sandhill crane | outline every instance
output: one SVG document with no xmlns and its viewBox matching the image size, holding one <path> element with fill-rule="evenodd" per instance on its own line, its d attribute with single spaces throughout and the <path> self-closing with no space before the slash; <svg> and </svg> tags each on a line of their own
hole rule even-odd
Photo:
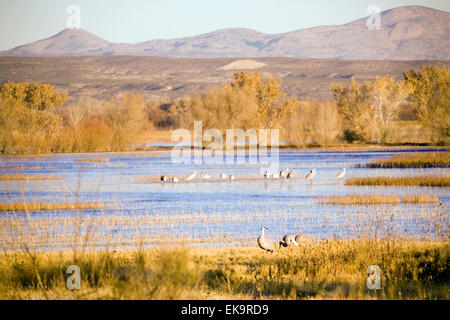
<svg viewBox="0 0 450 320">
<path fill-rule="evenodd" d="M 161 181 L 163 181 L 163 182 L 168 180 L 168 177 L 164 175 L 162 176 L 161 177 Z"/>
<path fill-rule="evenodd" d="M 283 238 L 283 240 L 279 242 L 280 248 L 281 246 L 286 247 L 291 245 L 298 246 L 299 246 L 299 243 L 295 241 L 296 236 L 294 235 L 285 235 Z"/>
<path fill-rule="evenodd" d="M 281 179 L 282 178 L 285 176 L 289 169 L 285 169 L 281 170 L 279 174 Z"/>
<path fill-rule="evenodd" d="M 234 175 L 231 174 L 229 177 L 230 180 L 234 180 L 235 179 Z"/>
<path fill-rule="evenodd" d="M 337 179 L 339 179 L 343 177 L 345 177 L 343 176 L 347 173 L 346 172 L 344 167 L 343 170 L 338 172 L 338 174 L 336 176 Z"/>
<path fill-rule="evenodd" d="M 264 232 L 268 228 L 264 226 L 261 229 L 261 233 L 259 237 L 257 238 L 257 242 L 260 248 L 267 251 L 272 252 L 275 250 L 275 244 L 269 239 L 265 237 Z"/>
<path fill-rule="evenodd" d="M 220 179 L 225 180 L 227 177 L 228 176 L 224 173 L 221 173 L 220 175 Z"/>
<path fill-rule="evenodd" d="M 180 180 L 176 177 L 172 177 L 172 181 L 175 183 L 178 183 L 179 181 Z"/>
<path fill-rule="evenodd" d="M 288 179 L 294 178 L 295 174 L 295 170 L 293 170 L 289 172 L 286 177 Z"/>
<path fill-rule="evenodd" d="M 186 181 L 190 181 L 194 179 L 196 176 L 196 171 L 195 171 L 186 177 Z"/>
<path fill-rule="evenodd" d="M 211 179 L 211 176 L 208 174 L 203 173 L 202 175 L 201 173 L 201 178 L 207 180 L 207 179 Z"/>
<path fill-rule="evenodd" d="M 314 167 L 305 177 L 305 179 L 311 181 L 314 177 L 316 174 L 316 170 Z"/>
</svg>

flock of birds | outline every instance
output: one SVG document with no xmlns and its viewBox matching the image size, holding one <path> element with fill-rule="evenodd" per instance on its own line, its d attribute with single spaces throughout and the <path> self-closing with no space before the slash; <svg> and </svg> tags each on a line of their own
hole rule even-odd
<svg viewBox="0 0 450 320">
<path fill-rule="evenodd" d="M 264 178 L 267 179 L 284 179 L 282 178 L 290 179 L 295 177 L 296 173 L 294 169 L 290 170 L 288 167 L 287 169 L 283 169 L 279 172 L 271 174 L 267 171 L 264 172 Z M 163 174 L 160 178 L 162 182 L 169 181 L 169 179 L 176 183 L 180 181 L 179 177 L 174 176 L 171 178 Z M 306 180 L 311 182 L 315 176 L 317 171 L 314 167 L 305 177 Z M 222 172 L 219 176 L 219 180 L 234 180 L 235 176 L 231 174 L 231 175 L 226 174 Z M 197 176 L 197 172 L 195 171 L 183 179 L 185 181 L 192 181 Z M 214 177 L 209 174 L 203 173 L 199 177 L 204 180 L 208 180 L 214 178 Z M 336 177 L 338 179 L 343 178 L 346 173 L 345 168 L 337 173 Z"/>
<path fill-rule="evenodd" d="M 170 180 L 171 179 L 171 181 L 176 183 L 180 181 L 179 177 L 174 176 L 171 178 L 168 177 L 170 176 L 162 175 L 160 178 L 161 182 L 165 182 Z M 221 180 L 233 180 L 235 179 L 234 175 L 228 175 L 222 172 L 219 176 L 220 181 Z M 194 172 L 183 178 L 182 179 L 182 180 L 187 181 L 191 181 L 195 178 L 197 177 L 197 173 L 195 170 Z M 204 180 L 208 180 L 213 178 L 214 177 L 208 174 L 204 173 L 199 176 Z"/>
</svg>

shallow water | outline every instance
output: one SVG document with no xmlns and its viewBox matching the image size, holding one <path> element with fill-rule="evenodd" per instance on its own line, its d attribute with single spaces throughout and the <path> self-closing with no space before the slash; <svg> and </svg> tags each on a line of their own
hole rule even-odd
<svg viewBox="0 0 450 320">
<path fill-rule="evenodd" d="M 0 157 L 0 169 L 2 173 L 35 174 L 60 176 L 63 180 L 19 181 L 0 181 L 0 202 L 52 202 L 97 201 L 112 203 L 113 208 L 102 210 L 85 210 L 82 214 L 107 217 L 118 216 L 132 217 L 150 216 L 173 218 L 173 222 L 141 225 L 136 228 L 117 226 L 112 232 L 126 234 L 130 237 L 144 234 L 150 239 L 169 237 L 182 237 L 190 239 L 215 238 L 208 245 L 219 246 L 235 239 L 256 238 L 262 225 L 269 226 L 268 235 L 275 239 L 286 233 L 301 233 L 322 237 L 356 237 L 362 233 L 388 232 L 388 224 L 395 232 L 407 235 L 433 235 L 431 212 L 436 210 L 437 204 L 349 206 L 321 205 L 317 203 L 317 195 L 372 194 L 390 194 L 394 195 L 421 194 L 437 195 L 442 205 L 437 209 L 443 211 L 448 222 L 448 206 L 450 199 L 448 188 L 411 187 L 369 187 L 345 186 L 342 181 L 334 178 L 338 171 L 345 167 L 347 171 L 345 178 L 377 176 L 418 176 L 422 175 L 445 176 L 450 174 L 450 169 L 376 169 L 356 168 L 355 165 L 367 163 L 371 159 L 390 157 L 395 151 L 358 152 L 294 151 L 280 151 L 279 157 L 280 167 L 295 169 L 298 178 L 289 180 L 264 180 L 260 173 L 261 167 L 257 165 L 197 165 L 173 164 L 169 152 L 90 154 L 65 154 L 40 157 Z M 179 183 L 150 181 L 137 181 L 138 176 L 169 175 L 186 176 L 194 170 L 217 177 L 223 172 L 237 176 L 235 181 L 221 181 L 217 179 L 205 182 L 200 180 Z M 50 219 L 75 216 L 76 211 L 32 212 L 31 219 Z M 83 158 L 108 157 L 110 162 L 92 162 L 80 163 L 73 160 Z M 318 171 L 312 183 L 305 182 L 304 176 L 314 167 Z M 13 219 L 26 213 L 3 214 L 0 219 Z M 241 179 L 247 176 L 259 176 L 254 179 Z M 379 226 L 380 219 L 390 221 Z M 111 232 L 106 229 L 98 231 L 107 234 Z M 192 217 L 204 218 L 193 221 Z M 66 232 L 74 232 L 69 228 Z"/>
</svg>

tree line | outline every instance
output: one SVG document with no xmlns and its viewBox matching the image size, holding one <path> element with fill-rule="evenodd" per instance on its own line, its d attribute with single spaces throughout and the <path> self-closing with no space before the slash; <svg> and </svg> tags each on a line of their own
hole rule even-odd
<svg viewBox="0 0 450 320">
<path fill-rule="evenodd" d="M 405 71 L 403 80 L 397 80 L 391 77 L 379 77 L 372 81 L 359 82 L 353 79 L 347 84 L 333 83 L 331 89 L 334 100 L 322 102 L 301 101 L 288 97 L 282 88 L 282 80 L 271 76 L 265 77 L 261 72 L 245 72 L 235 73 L 230 83 L 224 83 L 220 88 L 212 88 L 200 94 L 175 100 L 161 100 L 147 103 L 140 94 L 127 93 L 117 100 L 102 100 L 84 97 L 72 102 L 67 102 L 67 95 L 57 91 L 52 85 L 36 83 L 19 83 L 9 82 L 0 87 L 0 153 L 11 153 L 80 152 L 133 150 L 136 138 L 144 132 L 155 130 L 181 128 L 192 128 L 193 120 L 203 120 L 203 128 L 232 129 L 263 128 L 267 129 L 280 128 L 283 138 L 298 146 L 316 145 L 329 146 L 340 140 L 385 144 L 397 128 L 399 119 L 407 112 L 410 119 L 414 119 L 431 134 L 432 143 L 448 145 L 450 141 L 450 77 L 447 69 L 434 66 L 423 66 L 421 71 Z"/>
</svg>

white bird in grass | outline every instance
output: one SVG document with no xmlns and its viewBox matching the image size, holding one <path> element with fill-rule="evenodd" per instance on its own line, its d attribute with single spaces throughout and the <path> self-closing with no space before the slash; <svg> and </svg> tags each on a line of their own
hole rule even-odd
<svg viewBox="0 0 450 320">
<path fill-rule="evenodd" d="M 265 180 L 266 179 L 270 178 L 270 176 L 267 170 L 266 172 L 265 170 L 264 175 Z"/>
<path fill-rule="evenodd" d="M 162 176 L 161 177 L 161 181 L 163 181 L 163 182 L 168 180 L 168 177 L 164 175 Z"/>
<path fill-rule="evenodd" d="M 193 172 L 193 173 L 186 177 L 186 181 L 190 181 L 193 180 L 196 176 L 196 171 Z"/>
<path fill-rule="evenodd" d="M 272 175 L 272 178 L 275 179 L 279 179 L 280 178 L 280 174 L 278 173 L 276 173 Z"/>
<path fill-rule="evenodd" d="M 339 179 L 343 177 L 344 177 L 344 176 L 346 173 L 346 171 L 344 167 L 343 170 L 338 172 L 338 174 L 336 176 L 337 179 Z"/>
<path fill-rule="evenodd" d="M 291 235 L 286 235 L 284 236 L 282 241 L 279 242 L 279 246 L 287 247 L 291 245 L 298 246 L 300 246 L 299 245 L 298 241 L 297 243 L 295 237 L 297 236 L 289 234 Z"/>
<path fill-rule="evenodd" d="M 316 174 L 316 170 L 314 167 L 305 177 L 306 180 L 312 180 Z"/>
<path fill-rule="evenodd" d="M 227 177 L 228 176 L 224 173 L 221 173 L 220 175 L 220 179 L 225 180 Z"/>
<path fill-rule="evenodd" d="M 295 170 L 293 170 L 289 172 L 288 173 L 286 177 L 288 179 L 294 178 L 295 174 Z"/>
<path fill-rule="evenodd" d="M 172 177 L 172 181 L 176 183 L 180 182 L 178 181 L 180 180 L 176 177 Z"/>
<path fill-rule="evenodd" d="M 207 180 L 207 179 L 211 179 L 211 176 L 208 174 L 203 173 L 201 176 L 201 178 Z"/>
<path fill-rule="evenodd" d="M 275 250 L 275 244 L 269 239 L 265 237 L 264 232 L 268 228 L 264 226 L 261 229 L 261 233 L 259 237 L 257 238 L 257 242 L 260 248 L 267 251 L 272 252 Z"/>
<path fill-rule="evenodd" d="M 229 178 L 230 180 L 234 180 L 235 179 L 234 175 L 230 175 Z"/>
</svg>

